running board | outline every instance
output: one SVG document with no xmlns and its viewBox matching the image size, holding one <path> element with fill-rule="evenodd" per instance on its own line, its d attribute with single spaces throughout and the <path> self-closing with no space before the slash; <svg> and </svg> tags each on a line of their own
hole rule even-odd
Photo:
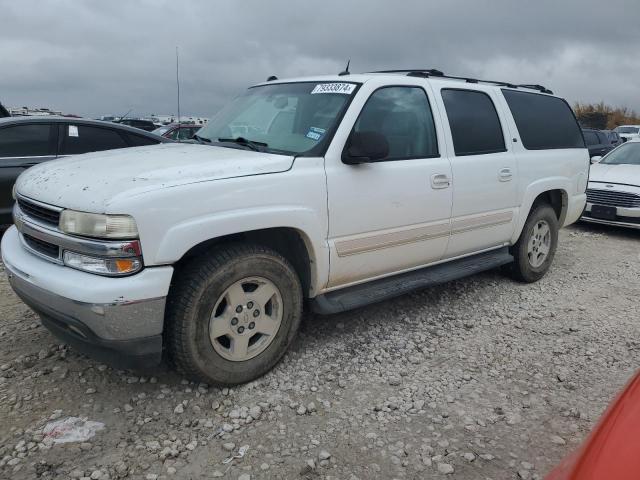
<svg viewBox="0 0 640 480">
<path fill-rule="evenodd" d="M 509 252 L 507 246 L 499 249 L 466 257 L 413 271 L 384 278 L 327 293 L 316 297 L 312 301 L 312 308 L 314 312 L 321 314 L 333 314 L 353 309 L 392 298 L 415 290 L 461 278 L 498 267 L 513 262 L 514 258 Z"/>
</svg>

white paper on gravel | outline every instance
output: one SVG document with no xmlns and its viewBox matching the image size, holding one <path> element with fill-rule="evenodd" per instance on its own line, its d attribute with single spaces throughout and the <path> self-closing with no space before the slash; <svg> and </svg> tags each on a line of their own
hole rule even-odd
<svg viewBox="0 0 640 480">
<path fill-rule="evenodd" d="M 54 443 L 83 442 L 93 437 L 97 431 L 104 429 L 104 424 L 100 422 L 90 421 L 85 418 L 71 417 L 64 418 L 66 419 L 50 422 L 43 428 L 43 435 L 47 438 L 51 438 Z"/>
</svg>

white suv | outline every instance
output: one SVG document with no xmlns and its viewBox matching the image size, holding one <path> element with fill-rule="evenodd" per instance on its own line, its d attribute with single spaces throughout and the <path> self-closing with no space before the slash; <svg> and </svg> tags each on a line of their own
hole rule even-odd
<svg viewBox="0 0 640 480">
<path fill-rule="evenodd" d="M 279 80 L 275 78 L 247 90 L 199 131 L 194 144 L 169 144 L 85 155 L 36 166 L 19 176 L 16 189 L 15 224 L 2 239 L 2 257 L 15 292 L 40 315 L 45 326 L 76 349 L 119 366 L 147 366 L 159 363 L 164 351 L 183 374 L 209 383 L 232 384 L 252 380 L 275 366 L 295 337 L 305 304 L 319 313 L 335 313 L 385 299 L 418 288 L 504 265 L 521 281 L 534 282 L 547 272 L 556 251 L 559 228 L 577 220 L 584 209 L 589 160 L 579 126 L 568 104 L 544 88 L 445 76 L 434 69 Z"/>
</svg>

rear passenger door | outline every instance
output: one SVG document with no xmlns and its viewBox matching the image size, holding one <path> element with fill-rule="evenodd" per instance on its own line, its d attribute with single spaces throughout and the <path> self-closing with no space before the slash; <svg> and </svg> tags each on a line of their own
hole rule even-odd
<svg viewBox="0 0 640 480">
<path fill-rule="evenodd" d="M 450 240 L 445 255 L 446 259 L 501 245 L 508 241 L 512 235 L 517 204 L 516 162 L 510 146 L 506 120 L 497 108 L 495 94 L 492 90 L 447 88 L 440 88 L 437 96 L 442 105 L 444 123 L 449 126 L 446 133 L 447 141 L 450 145 L 452 174 L 453 199 Z"/>
</svg>

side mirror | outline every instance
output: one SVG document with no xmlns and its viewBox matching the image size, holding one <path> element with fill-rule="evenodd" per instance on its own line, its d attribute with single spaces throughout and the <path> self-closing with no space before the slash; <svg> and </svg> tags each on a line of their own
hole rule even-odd
<svg viewBox="0 0 640 480">
<path fill-rule="evenodd" d="M 590 160 L 591 164 L 595 164 L 600 162 L 603 157 L 601 156 L 592 156 Z"/>
<path fill-rule="evenodd" d="M 389 152 L 389 145 L 385 136 L 380 133 L 372 131 L 365 131 L 361 132 L 353 132 L 348 141 L 342 154 L 342 162 L 351 165 L 375 162 L 383 159 L 387 157 Z"/>
</svg>

